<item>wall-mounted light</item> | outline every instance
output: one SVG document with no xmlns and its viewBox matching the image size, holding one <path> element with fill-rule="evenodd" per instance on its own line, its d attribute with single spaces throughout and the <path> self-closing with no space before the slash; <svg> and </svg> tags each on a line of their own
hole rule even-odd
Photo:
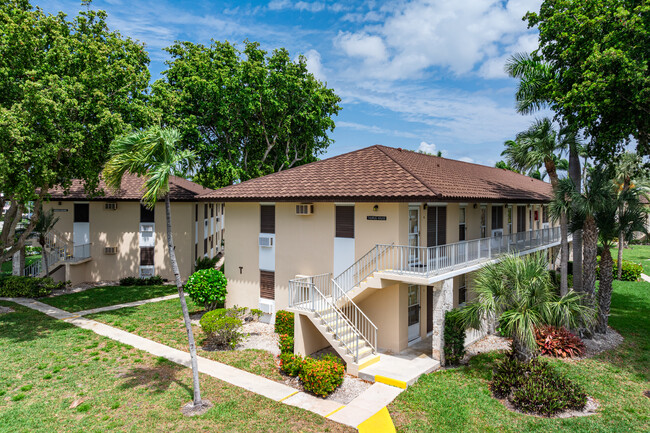
<svg viewBox="0 0 650 433">
<path fill-rule="evenodd" d="M 475 209 L 477 208 L 477 204 L 475 202 L 473 205 L 474 210 Z"/>
<path fill-rule="evenodd" d="M 373 210 L 373 211 L 377 212 L 379 208 L 378 205 L 374 205 Z"/>
<path fill-rule="evenodd" d="M 423 210 L 426 210 L 427 208 L 427 206 L 426 202 L 423 206 Z"/>
</svg>

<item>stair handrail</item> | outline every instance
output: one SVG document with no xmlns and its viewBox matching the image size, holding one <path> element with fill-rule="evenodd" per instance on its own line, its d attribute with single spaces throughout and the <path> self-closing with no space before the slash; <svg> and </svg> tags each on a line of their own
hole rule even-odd
<svg viewBox="0 0 650 433">
<path fill-rule="evenodd" d="M 343 304 L 340 308 L 341 312 L 347 317 L 349 321 L 357 332 L 371 348 L 373 354 L 377 354 L 377 327 L 371 320 L 358 306 L 338 284 L 334 279 L 332 279 L 333 287 L 332 293 L 334 305 L 338 304 L 339 300 L 343 300 Z M 348 307 L 353 314 L 345 311 Z"/>
<path fill-rule="evenodd" d="M 345 292 L 350 290 L 378 270 L 378 261 L 380 256 L 391 247 L 395 244 L 385 245 L 377 244 L 370 250 L 346 269 L 337 276 L 334 279 Z M 356 272 L 357 276 L 355 279 L 355 272 L 357 268 L 366 269 L 366 272 L 362 274 Z"/>
</svg>

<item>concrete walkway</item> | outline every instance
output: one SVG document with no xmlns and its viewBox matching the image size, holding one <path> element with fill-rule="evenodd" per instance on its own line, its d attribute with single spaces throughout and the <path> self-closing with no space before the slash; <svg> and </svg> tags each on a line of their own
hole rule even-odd
<svg viewBox="0 0 650 433">
<path fill-rule="evenodd" d="M 641 276 L 642 279 L 646 282 L 650 282 L 650 276 L 646 275 L 642 273 Z"/>
<path fill-rule="evenodd" d="M 103 307 L 93 309 L 83 310 L 78 312 L 72 313 L 77 316 L 81 316 L 115 310 L 124 308 L 140 306 L 145 304 L 159 302 L 172 299 L 178 298 L 179 297 L 178 293 L 166 296 L 148 299 L 126 303 Z"/>
<path fill-rule="evenodd" d="M 387 421 L 385 407 L 404 390 L 377 382 L 347 405 L 343 405 L 334 401 L 324 400 L 307 393 L 300 392 L 291 387 L 251 373 L 199 356 L 198 361 L 199 371 L 228 383 L 274 400 L 310 411 L 340 423 L 357 428 L 363 423 L 384 426 L 372 429 L 377 432 L 391 432 L 395 431 L 389 416 Z M 78 313 L 71 313 L 31 299 L 21 298 L 0 298 L 0 300 L 14 302 L 79 327 L 147 352 L 155 356 L 159 356 L 186 367 L 190 366 L 190 354 L 96 321 L 84 318 Z M 80 313 L 99 312 L 100 308 Z"/>
</svg>

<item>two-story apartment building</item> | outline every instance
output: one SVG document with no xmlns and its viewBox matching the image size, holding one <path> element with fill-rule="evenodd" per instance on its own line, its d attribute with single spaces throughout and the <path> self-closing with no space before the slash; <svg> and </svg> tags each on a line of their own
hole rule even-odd
<svg viewBox="0 0 650 433">
<path fill-rule="evenodd" d="M 382 146 L 374 146 L 227 187 L 205 194 L 200 198 L 225 203 L 228 216 L 225 271 L 229 282 L 227 304 L 259 308 L 271 314 L 280 309 L 295 311 L 295 351 L 307 355 L 330 345 L 346 360 L 351 373 L 376 360 L 378 351 L 398 353 L 426 336 L 432 337 L 431 356 L 440 359 L 443 315 L 445 311 L 466 301 L 471 295 L 471 273 L 506 252 L 531 252 L 553 248 L 559 244 L 559 228 L 551 226 L 546 206 L 552 196 L 550 184 L 509 171 Z"/>
<path fill-rule="evenodd" d="M 123 179 L 120 190 L 114 192 L 101 181 L 99 187 L 105 193 L 95 196 L 86 194 L 82 181 L 74 181 L 68 191 L 56 188 L 50 190 L 50 201 L 43 205 L 45 211 L 52 209 L 59 220 L 50 236 L 50 268 L 56 280 L 69 280 L 75 283 L 83 282 L 112 281 L 129 276 L 145 277 L 155 275 L 172 280 L 173 276 L 167 250 L 165 206 L 163 200 L 151 211 L 141 204 L 143 193 L 144 178 L 127 174 Z M 213 191 L 188 180 L 172 176 L 170 180 L 170 193 L 173 234 L 180 273 L 184 281 L 192 274 L 197 257 L 214 257 L 221 250 L 224 231 L 224 204 L 211 201 L 199 201 L 198 196 Z M 32 270 L 31 275 L 40 275 L 44 270 L 40 263 Z"/>
</svg>

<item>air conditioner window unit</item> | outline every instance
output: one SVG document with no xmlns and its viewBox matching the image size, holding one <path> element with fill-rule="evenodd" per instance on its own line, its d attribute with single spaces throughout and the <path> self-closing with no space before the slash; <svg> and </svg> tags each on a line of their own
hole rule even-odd
<svg viewBox="0 0 650 433">
<path fill-rule="evenodd" d="M 296 207 L 296 214 L 299 215 L 312 215 L 314 212 L 314 205 L 312 204 L 297 204 Z"/>
<path fill-rule="evenodd" d="M 106 247 L 104 248 L 104 252 L 105 254 L 110 255 L 117 254 L 117 247 L 113 246 L 114 247 Z"/>
<path fill-rule="evenodd" d="M 273 247 L 273 237 L 271 236 L 260 235 L 259 238 L 259 246 L 262 247 L 269 247 L 267 248 Z"/>
<path fill-rule="evenodd" d="M 115 202 L 109 202 L 105 203 L 105 210 L 117 210 L 117 203 Z"/>
</svg>

